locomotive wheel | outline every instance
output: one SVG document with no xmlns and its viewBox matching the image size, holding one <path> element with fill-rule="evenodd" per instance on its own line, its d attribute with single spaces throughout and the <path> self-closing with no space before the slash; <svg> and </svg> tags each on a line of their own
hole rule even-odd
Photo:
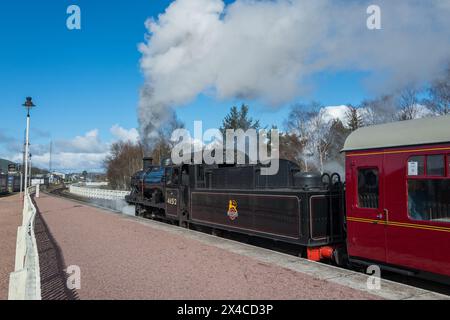
<svg viewBox="0 0 450 320">
<path fill-rule="evenodd" d="M 135 216 L 139 217 L 140 215 L 140 205 L 135 205 Z"/>
</svg>

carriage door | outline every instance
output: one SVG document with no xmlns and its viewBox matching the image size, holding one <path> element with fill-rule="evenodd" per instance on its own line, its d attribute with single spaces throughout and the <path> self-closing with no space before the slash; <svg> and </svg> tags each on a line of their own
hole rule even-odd
<svg viewBox="0 0 450 320">
<path fill-rule="evenodd" d="M 179 198 L 180 174 L 180 169 L 175 167 L 176 168 L 166 168 L 166 198 L 165 196 L 166 204 L 166 214 L 170 217 L 174 218 L 178 218 L 179 204 L 180 199 Z"/>
<path fill-rule="evenodd" d="M 350 256 L 356 258 L 358 257 L 381 262 L 386 262 L 386 215 L 383 210 L 384 204 L 383 155 L 371 155 L 363 156 L 349 157 L 350 167 L 351 176 L 348 181 L 351 186 L 347 191 L 348 201 L 347 227 L 348 231 L 348 248 Z"/>
</svg>

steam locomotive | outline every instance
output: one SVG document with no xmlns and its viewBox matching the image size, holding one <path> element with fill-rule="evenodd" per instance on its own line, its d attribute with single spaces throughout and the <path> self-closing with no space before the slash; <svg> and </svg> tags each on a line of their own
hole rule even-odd
<svg viewBox="0 0 450 320">
<path fill-rule="evenodd" d="M 316 173 L 301 172 L 297 165 L 287 160 L 280 160 L 279 172 L 273 176 L 261 176 L 262 165 L 194 165 L 190 164 L 174 165 L 168 160 L 160 165 L 154 165 L 151 158 L 144 158 L 144 169 L 132 176 L 132 191 L 125 201 L 136 206 L 136 215 L 167 220 L 184 227 L 201 226 L 264 238 L 295 245 L 306 258 L 316 261 L 330 260 L 339 265 L 357 265 L 362 266 L 376 264 L 382 268 L 410 275 L 432 276 L 447 283 L 450 278 L 450 155 L 450 116 L 445 116 L 386 124 L 358 129 L 348 137 L 343 150 L 346 156 L 345 184 L 338 173 L 320 175 Z"/>
</svg>

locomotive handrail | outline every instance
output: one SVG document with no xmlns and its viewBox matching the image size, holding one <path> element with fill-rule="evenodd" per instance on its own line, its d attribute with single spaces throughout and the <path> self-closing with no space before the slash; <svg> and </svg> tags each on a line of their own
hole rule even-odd
<svg viewBox="0 0 450 320">
<path fill-rule="evenodd" d="M 16 248 L 15 267 L 15 271 L 10 274 L 8 300 L 41 300 L 41 285 L 40 276 L 39 257 L 34 228 L 35 225 L 36 209 L 31 198 L 31 194 L 39 193 L 39 186 L 34 186 L 25 190 L 23 210 L 23 218 L 22 225 L 18 227 Z"/>
</svg>

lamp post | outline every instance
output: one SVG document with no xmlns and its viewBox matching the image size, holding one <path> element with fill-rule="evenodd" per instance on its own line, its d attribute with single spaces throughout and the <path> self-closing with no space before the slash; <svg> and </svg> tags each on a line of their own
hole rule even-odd
<svg viewBox="0 0 450 320">
<path fill-rule="evenodd" d="M 30 152 L 29 157 L 29 178 L 28 176 L 29 180 L 29 187 L 33 186 L 32 185 L 32 155 Z"/>
<path fill-rule="evenodd" d="M 29 149 L 29 138 L 30 118 L 30 112 L 31 108 L 35 107 L 31 97 L 27 97 L 25 102 L 23 105 L 27 110 L 26 132 L 25 151 L 25 166 L 24 171 L 25 175 L 24 180 L 24 187 L 25 193 L 26 195 L 28 191 L 27 187 L 28 181 L 28 169 Z"/>
</svg>

